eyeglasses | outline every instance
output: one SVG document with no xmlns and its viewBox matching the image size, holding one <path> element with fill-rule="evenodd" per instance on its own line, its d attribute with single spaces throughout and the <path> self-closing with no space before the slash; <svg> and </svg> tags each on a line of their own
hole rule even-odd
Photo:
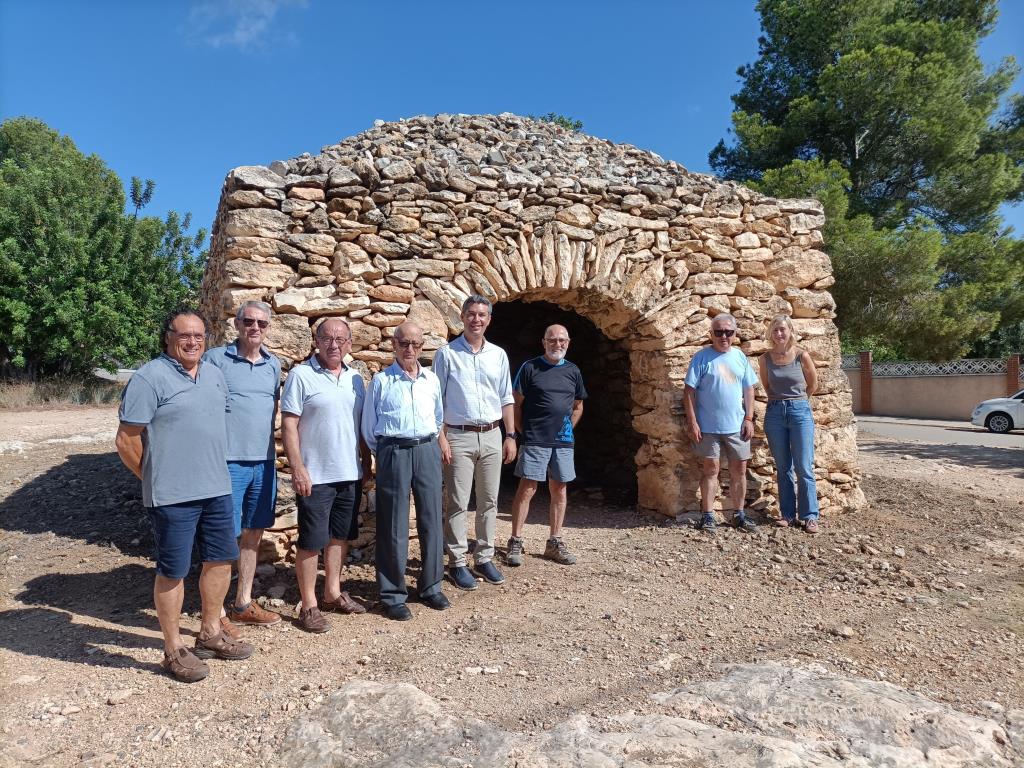
<svg viewBox="0 0 1024 768">
<path fill-rule="evenodd" d="M 247 327 L 251 327 L 257 324 L 260 329 L 264 329 L 269 328 L 270 322 L 265 320 L 260 320 L 253 318 L 246 317 L 242 319 L 242 323 Z"/>
<path fill-rule="evenodd" d="M 181 333 L 172 330 L 171 332 L 174 333 L 177 338 L 187 341 L 199 342 L 205 340 L 205 334 L 197 333 L 190 334 L 186 333 Z"/>
<path fill-rule="evenodd" d="M 549 344 L 568 345 L 570 341 L 568 338 L 544 338 L 543 342 Z"/>
<path fill-rule="evenodd" d="M 395 343 L 399 347 L 405 349 L 410 349 L 410 348 L 418 350 L 424 346 L 424 342 L 420 341 L 410 341 L 396 340 Z"/>
<path fill-rule="evenodd" d="M 721 338 L 721 337 L 730 338 L 737 332 L 733 329 L 714 329 L 713 332 L 714 336 Z"/>
<path fill-rule="evenodd" d="M 330 338 L 318 337 L 318 341 L 322 346 L 327 347 L 335 346 L 340 347 L 351 341 L 351 337 L 332 337 Z"/>
</svg>

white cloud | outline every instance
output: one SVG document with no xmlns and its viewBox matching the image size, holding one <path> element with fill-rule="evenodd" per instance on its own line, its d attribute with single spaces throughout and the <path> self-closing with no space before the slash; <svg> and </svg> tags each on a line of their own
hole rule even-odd
<svg viewBox="0 0 1024 768">
<path fill-rule="evenodd" d="M 193 5 L 188 16 L 189 36 L 196 42 L 216 48 L 236 48 L 244 51 L 256 49 L 266 43 L 274 21 L 279 11 L 286 6 L 306 7 L 308 0 L 200 0 Z"/>
</svg>

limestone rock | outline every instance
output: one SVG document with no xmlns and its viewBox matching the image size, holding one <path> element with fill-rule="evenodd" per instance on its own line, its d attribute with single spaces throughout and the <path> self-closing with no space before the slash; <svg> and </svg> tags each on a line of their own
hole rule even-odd
<svg viewBox="0 0 1024 768">
<path fill-rule="evenodd" d="M 820 251 L 812 250 L 804 250 L 797 247 L 791 247 L 782 251 L 775 260 L 768 265 L 768 278 L 779 292 L 791 287 L 804 288 L 831 274 L 832 268 L 828 256 Z"/>
<path fill-rule="evenodd" d="M 482 720 L 449 714 L 440 703 L 410 684 L 350 681 L 313 713 L 299 718 L 287 728 L 278 757 L 282 765 L 309 768 L 405 768 L 409 766 L 474 765 L 478 768 L 520 765 L 554 768 L 577 766 L 720 766 L 726 768 L 866 768 L 882 764 L 890 768 L 918 768 L 932 764 L 946 768 L 1012 768 L 1024 754 L 1015 750 L 1002 726 L 993 720 L 966 714 L 890 684 L 829 675 L 820 667 L 797 668 L 769 662 L 733 666 L 721 679 L 698 683 L 651 697 L 663 710 L 646 716 L 629 713 L 613 716 L 608 723 L 594 723 L 579 713 L 547 730 L 528 734 L 508 732 Z"/>
<path fill-rule="evenodd" d="M 251 189 L 255 190 L 276 189 L 285 189 L 285 179 L 267 167 L 261 166 L 242 166 L 234 169 L 228 175 L 229 184 L 236 189 Z"/>
<path fill-rule="evenodd" d="M 237 209 L 228 211 L 224 214 L 223 235 L 230 237 L 264 237 L 282 239 L 287 235 L 292 221 L 290 217 L 275 209 Z"/>
<path fill-rule="evenodd" d="M 282 264 L 254 262 L 242 259 L 233 259 L 225 263 L 224 269 L 227 282 L 233 285 L 251 287 L 284 288 L 294 274 L 291 268 Z"/>
<path fill-rule="evenodd" d="M 272 352 L 283 358 L 295 361 L 303 360 L 311 353 L 312 345 L 312 337 L 308 318 L 295 314 L 275 314 L 266 339 L 266 346 Z"/>
</svg>

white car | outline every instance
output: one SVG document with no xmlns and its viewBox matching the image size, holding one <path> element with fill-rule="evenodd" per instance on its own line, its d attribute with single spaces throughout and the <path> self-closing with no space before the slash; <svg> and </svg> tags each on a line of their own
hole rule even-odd
<svg viewBox="0 0 1024 768">
<path fill-rule="evenodd" d="M 984 426 L 990 431 L 996 433 L 1006 433 L 1013 429 L 1024 429 L 1024 389 L 1009 397 L 997 398 L 984 401 L 975 408 L 972 415 L 971 423 L 976 426 Z"/>
</svg>

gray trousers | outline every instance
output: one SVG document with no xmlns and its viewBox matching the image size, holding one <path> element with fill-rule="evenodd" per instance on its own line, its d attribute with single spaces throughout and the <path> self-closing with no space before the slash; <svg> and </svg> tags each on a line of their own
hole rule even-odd
<svg viewBox="0 0 1024 768">
<path fill-rule="evenodd" d="M 475 537 L 477 543 L 474 552 L 476 564 L 492 561 L 494 554 L 498 495 L 502 469 L 502 437 L 500 429 L 496 428 L 484 433 L 478 433 L 448 429 L 447 436 L 452 452 L 452 463 L 444 468 L 446 491 L 445 546 L 451 566 L 466 566 L 468 545 L 467 530 L 468 509 L 474 486 L 476 493 Z"/>
<path fill-rule="evenodd" d="M 421 569 L 417 584 L 419 596 L 424 597 L 440 594 L 443 571 L 443 542 L 441 505 L 442 487 L 440 449 L 436 439 L 418 446 L 402 447 L 380 437 L 376 453 L 377 464 L 376 513 L 376 571 L 380 600 L 386 606 L 405 604 L 407 597 L 405 577 L 409 545 L 409 495 L 411 489 L 416 505 L 416 524 L 420 547 Z"/>
</svg>

